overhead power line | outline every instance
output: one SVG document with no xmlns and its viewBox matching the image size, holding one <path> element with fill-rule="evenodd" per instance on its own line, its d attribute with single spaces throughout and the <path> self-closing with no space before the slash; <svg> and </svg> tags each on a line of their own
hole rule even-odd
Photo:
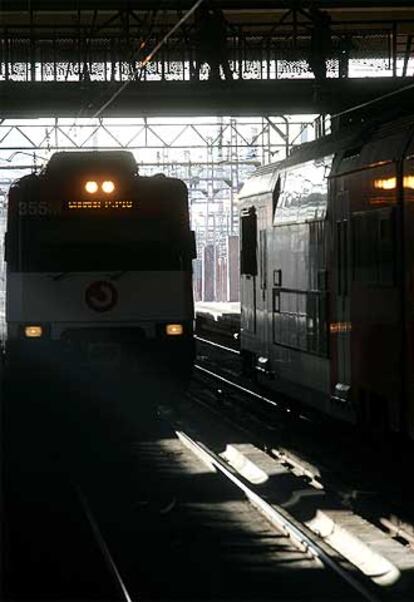
<svg viewBox="0 0 414 602">
<path fill-rule="evenodd" d="M 110 106 L 113 102 L 126 88 L 137 75 L 142 73 L 147 64 L 151 61 L 164 44 L 177 29 L 187 21 L 187 20 L 204 1 L 205 0 L 198 0 L 164 36 L 147 56 L 143 60 L 140 66 L 135 69 L 131 78 L 124 82 L 112 96 L 94 113 L 93 118 L 98 118 L 108 106 Z"/>
<path fill-rule="evenodd" d="M 372 99 L 344 110 L 332 115 L 331 118 L 333 119 L 369 106 L 386 99 L 397 95 L 410 90 L 414 90 L 414 84 L 409 84 L 398 89 Z"/>
</svg>

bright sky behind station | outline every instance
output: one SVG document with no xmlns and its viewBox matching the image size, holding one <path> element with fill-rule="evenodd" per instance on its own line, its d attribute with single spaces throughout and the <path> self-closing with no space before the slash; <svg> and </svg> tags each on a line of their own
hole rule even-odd
<svg viewBox="0 0 414 602">
<path fill-rule="evenodd" d="M 182 179 L 188 184 L 193 224 L 197 230 L 205 221 L 205 212 L 218 215 L 220 219 L 231 214 L 231 205 L 242 185 L 260 165 L 286 157 L 286 144 L 279 132 L 288 133 L 290 141 L 298 144 L 315 138 L 314 123 L 316 115 L 292 115 L 287 117 L 275 116 L 269 118 L 271 123 L 264 117 L 233 118 L 227 117 L 167 118 L 103 119 L 101 123 L 97 119 L 73 118 L 24 120 L 6 120 L 0 124 L 0 189 L 3 202 L 11 181 L 33 171 L 34 159 L 36 155 L 36 168 L 40 168 L 56 150 L 66 150 L 127 149 L 133 151 L 142 176 L 161 172 Z"/>
<path fill-rule="evenodd" d="M 0 180 L 15 179 L 31 171 L 35 156 L 37 168 L 41 166 L 55 150 L 82 150 L 127 148 L 133 152 L 143 173 L 158 172 L 162 166 L 177 164 L 203 164 L 234 161 L 236 151 L 238 160 L 257 165 L 273 160 L 281 159 L 285 154 L 284 143 L 276 128 L 270 127 L 268 132 L 264 130 L 268 122 L 261 117 L 236 118 L 222 117 L 172 118 L 153 117 L 153 118 L 103 119 L 101 128 L 97 119 L 69 118 L 27 120 L 5 120 L 0 126 Z M 286 133 L 286 120 L 289 124 L 289 138 L 297 144 L 314 138 L 313 123 L 316 115 L 293 115 L 285 118 L 272 116 L 271 121 Z M 303 130 L 303 123 L 309 123 L 309 127 Z M 263 155 L 263 148 L 271 152 Z"/>
</svg>

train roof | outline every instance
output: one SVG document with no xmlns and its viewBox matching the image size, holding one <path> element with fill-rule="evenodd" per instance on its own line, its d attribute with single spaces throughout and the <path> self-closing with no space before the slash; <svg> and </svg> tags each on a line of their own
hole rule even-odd
<svg viewBox="0 0 414 602">
<path fill-rule="evenodd" d="M 295 148 L 289 157 L 281 161 L 269 164 L 260 168 L 247 180 L 239 194 L 240 199 L 271 192 L 275 187 L 278 174 L 289 167 L 315 159 L 332 155 L 340 151 L 353 146 L 357 137 L 356 132 L 352 130 L 346 133 L 335 133 L 314 141 L 306 143 Z"/>
<path fill-rule="evenodd" d="M 294 148 L 291 153 L 287 158 L 277 162 L 271 163 L 258 169 L 253 176 L 260 176 L 276 170 L 281 170 L 293 165 L 304 162 L 319 157 L 327 156 L 348 148 L 355 141 L 361 136 L 361 129 L 352 128 L 351 130 L 336 132 L 319 139 L 305 143 Z"/>
<path fill-rule="evenodd" d="M 382 121 L 380 117 L 374 118 L 368 122 L 342 128 L 327 136 L 295 147 L 291 153 L 286 159 L 266 165 L 258 169 L 244 185 L 239 195 L 241 199 L 250 196 L 272 191 L 276 183 L 277 174 L 290 167 L 312 160 L 332 155 L 352 154 L 353 150 L 357 151 L 370 140 L 382 138 L 393 134 L 397 135 L 408 132 L 410 128 L 414 128 L 414 115 L 410 114 L 390 121 Z"/>
<path fill-rule="evenodd" d="M 48 176 L 52 176 L 56 174 L 61 174 L 62 170 L 72 172 L 83 172 L 87 171 L 94 172 L 108 171 L 129 174 L 134 174 L 137 170 L 137 164 L 133 154 L 128 151 L 74 151 L 72 152 L 57 152 L 52 155 L 47 164 L 43 173 Z"/>
</svg>

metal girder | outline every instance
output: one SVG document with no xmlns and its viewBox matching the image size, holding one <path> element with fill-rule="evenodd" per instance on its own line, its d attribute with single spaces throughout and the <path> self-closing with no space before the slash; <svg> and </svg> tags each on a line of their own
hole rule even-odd
<svg viewBox="0 0 414 602">
<path fill-rule="evenodd" d="M 327 80 L 323 86 L 316 86 L 313 80 L 248 81 L 218 82 L 132 82 L 124 91 L 106 110 L 104 115 L 120 117 L 162 115 L 166 116 L 223 115 L 304 114 L 334 113 L 412 84 L 412 78 L 374 78 Z M 0 82 L 0 118 L 68 116 L 92 116 L 111 94 L 115 88 L 99 82 L 34 82 L 28 83 Z"/>
<path fill-rule="evenodd" d="M 215 5 L 226 10 L 272 10 L 315 6 L 322 9 L 353 9 L 368 8 L 372 10 L 384 8 L 407 7 L 407 0 L 335 0 L 334 4 L 332 0 L 216 0 Z M 2 0 L 1 11 L 21 11 L 28 10 L 29 3 L 32 10 L 51 10 L 56 11 L 79 10 L 93 10 L 97 8 L 107 10 L 119 9 L 125 6 L 138 10 L 149 10 L 158 8 L 160 4 L 159 0 L 58 0 L 31 0 L 30 4 L 27 0 Z M 194 0 L 162 0 L 162 10 L 184 10 L 189 8 L 194 4 Z"/>
<path fill-rule="evenodd" d="M 186 165 L 190 161 L 192 165 L 209 165 L 208 158 L 190 157 L 191 153 L 199 150 L 220 153 L 220 162 L 229 165 L 233 163 L 259 166 L 264 159 L 241 159 L 240 152 L 251 154 L 258 158 L 266 150 L 268 162 L 276 152 L 284 151 L 287 156 L 294 138 L 292 132 L 300 135 L 304 128 L 315 128 L 314 116 L 297 118 L 280 115 L 238 119 L 226 117 L 221 118 L 167 119 L 161 120 L 144 118 L 124 119 L 91 119 L 74 117 L 70 119 L 49 118 L 41 121 L 23 120 L 4 120 L 0 127 L 0 160 L 9 163 L 18 155 L 24 154 L 52 152 L 58 150 L 74 150 L 91 149 L 97 146 L 110 150 L 120 149 L 138 151 L 143 149 L 155 151 L 161 150 L 172 155 L 169 161 L 173 161 L 174 165 Z M 179 153 L 189 155 L 188 161 L 179 161 Z M 234 149 L 238 149 L 233 162 L 231 157 Z M 151 164 L 145 161 L 145 165 Z"/>
<path fill-rule="evenodd" d="M 36 11 L 32 10 L 17 12 L 0 12 L 0 81 L 80 81 L 85 80 L 115 82 L 137 78 L 137 72 L 144 80 L 184 81 L 209 78 L 208 57 L 203 62 L 199 57 L 197 47 L 197 29 L 193 18 L 177 29 L 166 42 L 161 42 L 176 23 L 183 11 L 134 10 L 129 3 L 121 3 L 111 10 Z M 234 78 L 259 80 L 313 77 L 308 62 L 311 45 L 312 21 L 309 11 L 305 9 L 286 10 L 286 5 L 283 10 L 226 12 L 226 51 L 220 63 L 228 64 Z M 327 58 L 327 70 L 329 77 L 347 77 L 348 67 L 359 68 L 354 62 L 364 63 L 364 75 L 369 76 L 413 74 L 414 58 L 408 41 L 414 34 L 414 10 L 396 11 L 395 6 L 392 11 L 376 14 L 370 11 L 345 13 L 332 11 L 332 50 Z M 144 70 L 142 64 L 155 48 L 159 49 Z M 373 63 L 373 59 L 380 59 L 382 66 Z"/>
</svg>

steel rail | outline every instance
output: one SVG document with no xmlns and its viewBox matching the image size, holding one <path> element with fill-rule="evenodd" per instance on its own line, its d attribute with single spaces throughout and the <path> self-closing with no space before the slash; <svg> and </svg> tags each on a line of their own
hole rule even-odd
<svg viewBox="0 0 414 602">
<path fill-rule="evenodd" d="M 300 458 L 284 447 L 273 447 L 271 456 L 275 455 L 281 460 L 286 462 L 309 478 L 316 484 L 317 488 L 326 488 L 326 484 L 321 481 L 321 475 L 320 471 L 317 467 L 313 466 L 311 461 Z M 234 388 L 240 391 L 276 407 L 279 407 L 278 403 L 232 381 L 214 372 L 196 364 L 194 367 L 198 370 L 205 373 L 218 381 L 224 382 Z M 391 537 L 398 537 L 406 541 L 412 547 L 414 547 L 414 536 L 409 529 L 405 528 L 404 522 L 399 519 L 400 523 L 394 524 L 392 521 L 382 517 L 378 520 L 382 525 L 391 535 Z M 241 424 L 237 424 L 237 428 L 240 428 L 251 436 L 253 431 Z M 211 405 L 200 400 L 198 401 L 206 406 L 209 410 L 217 412 Z M 306 415 L 301 414 L 299 418 L 307 419 Z M 346 489 L 350 487 L 345 485 Z"/>
<path fill-rule="evenodd" d="M 93 533 L 97 543 L 110 570 L 121 593 L 125 602 L 133 602 L 134 600 L 130 595 L 127 589 L 116 564 L 111 554 L 108 546 L 100 530 L 95 518 L 84 494 L 78 485 L 74 485 L 77 495 Z"/>
<path fill-rule="evenodd" d="M 312 537 L 302 525 L 288 515 L 281 507 L 269 503 L 248 486 L 245 481 L 229 468 L 225 461 L 214 453 L 203 443 L 195 440 L 183 431 L 176 430 L 177 437 L 200 458 L 223 475 L 245 494 L 249 501 L 273 524 L 288 534 L 299 547 L 306 550 L 323 564 L 335 572 L 366 600 L 370 602 L 380 602 L 380 598 L 372 592 L 363 584 L 329 555 L 318 542 L 316 537 Z"/>
<path fill-rule="evenodd" d="M 194 364 L 194 368 L 215 378 L 216 379 L 228 384 L 236 389 L 267 403 L 275 407 L 279 407 L 279 403 L 251 390 L 228 379 L 214 372 L 203 367 L 198 364 Z"/>
<path fill-rule="evenodd" d="M 240 351 L 217 343 L 207 339 L 205 339 L 195 334 L 194 338 L 199 341 L 206 344 L 216 347 L 235 354 L 240 355 Z"/>
</svg>

